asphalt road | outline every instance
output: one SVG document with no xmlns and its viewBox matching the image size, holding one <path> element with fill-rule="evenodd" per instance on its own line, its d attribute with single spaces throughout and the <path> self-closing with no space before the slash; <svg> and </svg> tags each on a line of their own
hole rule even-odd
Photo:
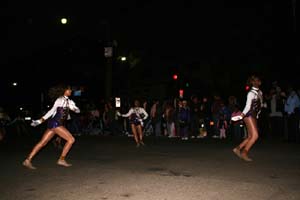
<svg viewBox="0 0 300 200">
<path fill-rule="evenodd" d="M 136 148 L 132 138 L 126 137 L 118 137 L 82 136 L 76 138 L 76 141 L 67 159 L 74 165 L 68 169 L 55 164 L 61 150 L 55 148 L 51 142 L 34 158 L 33 163 L 38 169 L 30 170 L 22 166 L 22 162 L 33 146 L 38 138 L 19 138 L 0 144 L 0 200 L 120 200 L 228 200 L 300 200 L 300 145 L 293 143 L 285 143 L 277 140 L 261 139 L 257 142 L 250 153 L 254 162 L 244 162 L 232 153 L 235 142 L 229 140 L 209 139 L 198 139 L 183 141 L 178 139 L 158 138 L 146 137 L 146 147 Z"/>
</svg>

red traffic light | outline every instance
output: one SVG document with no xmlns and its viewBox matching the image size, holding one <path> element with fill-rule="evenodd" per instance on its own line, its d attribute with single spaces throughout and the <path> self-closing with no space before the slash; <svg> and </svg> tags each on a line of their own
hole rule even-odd
<svg viewBox="0 0 300 200">
<path fill-rule="evenodd" d="M 184 90 L 182 89 L 180 89 L 179 92 L 179 97 L 182 98 L 183 98 L 184 94 Z"/>
<path fill-rule="evenodd" d="M 174 80 L 177 80 L 178 78 L 177 74 L 174 74 L 173 77 Z"/>
<path fill-rule="evenodd" d="M 247 92 L 250 88 L 250 86 L 248 85 L 247 86 L 246 84 L 245 89 Z"/>
</svg>

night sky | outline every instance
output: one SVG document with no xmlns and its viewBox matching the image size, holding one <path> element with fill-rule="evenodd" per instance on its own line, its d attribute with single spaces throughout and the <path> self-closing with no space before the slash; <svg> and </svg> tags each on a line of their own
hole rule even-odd
<svg viewBox="0 0 300 200">
<path fill-rule="evenodd" d="M 159 83 L 169 81 L 173 73 L 177 73 L 196 88 L 216 88 L 220 89 L 231 88 L 239 89 L 244 87 L 245 78 L 251 73 L 259 73 L 266 83 L 276 80 L 287 83 L 290 79 L 290 73 L 296 79 L 293 67 L 298 65 L 295 48 L 296 34 L 293 12 L 293 1 L 228 1 L 216 0 L 214 1 L 172 1 L 168 2 L 156 1 L 117 1 L 89 2 L 85 1 L 77 2 L 52 1 L 44 2 L 11 1 L 4 3 L 1 7 L 1 57 L 0 61 L 2 73 L 1 86 L 2 94 L 8 97 L 12 95 L 10 83 L 16 81 L 20 82 L 21 94 L 34 94 L 32 87 L 40 91 L 56 82 L 64 80 L 78 85 L 83 84 L 90 85 L 91 90 L 101 90 L 105 84 L 105 66 L 106 60 L 103 54 L 103 47 L 110 42 L 114 44 L 113 79 L 116 88 L 122 90 L 121 86 L 128 85 L 128 78 L 132 85 L 137 84 L 142 85 L 146 82 L 154 82 L 154 78 L 159 80 Z M 123 55 L 128 56 L 129 60 L 124 64 L 119 62 L 118 57 Z M 66 17 L 70 21 L 64 25 L 59 22 L 62 17 Z M 275 66 L 283 69 L 275 70 Z"/>
</svg>

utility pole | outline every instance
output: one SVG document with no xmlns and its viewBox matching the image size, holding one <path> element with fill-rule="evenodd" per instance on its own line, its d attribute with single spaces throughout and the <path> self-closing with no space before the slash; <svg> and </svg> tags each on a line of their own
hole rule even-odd
<svg viewBox="0 0 300 200">
<path fill-rule="evenodd" d="M 105 99 L 107 99 L 111 98 L 112 92 L 112 62 L 113 58 L 112 57 L 113 49 L 112 45 L 108 45 L 107 47 L 104 47 L 104 54 L 106 59 L 105 72 Z"/>
<path fill-rule="evenodd" d="M 294 33 L 296 33 L 297 24 L 296 17 L 296 0 L 292 0 L 292 7 L 293 19 L 293 23 Z"/>
<path fill-rule="evenodd" d="M 105 31 L 105 40 L 104 55 L 106 59 L 105 70 L 105 99 L 109 100 L 111 98 L 112 92 L 112 71 L 113 65 L 112 67 L 113 59 L 113 44 L 111 40 L 111 36 L 110 25 L 108 21 L 104 21 Z"/>
</svg>

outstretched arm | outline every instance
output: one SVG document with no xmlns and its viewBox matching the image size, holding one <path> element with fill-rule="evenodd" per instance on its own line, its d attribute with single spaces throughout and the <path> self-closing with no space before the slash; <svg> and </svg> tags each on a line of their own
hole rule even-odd
<svg viewBox="0 0 300 200">
<path fill-rule="evenodd" d="M 61 100 L 59 99 L 57 99 L 54 104 L 53 106 L 44 116 L 37 120 L 32 120 L 31 126 L 35 126 L 34 127 L 39 125 L 49 118 L 51 116 L 56 113 L 57 107 L 61 104 Z"/>
<path fill-rule="evenodd" d="M 120 115 L 123 117 L 128 117 L 133 113 L 133 109 L 131 109 L 127 112 L 129 113 L 123 114 Z"/>
<path fill-rule="evenodd" d="M 57 99 L 54 104 L 52 108 L 40 119 L 44 121 L 46 120 L 55 113 L 56 113 L 57 109 L 57 107 L 61 104 L 61 100 L 59 99 Z"/>
<path fill-rule="evenodd" d="M 78 108 L 73 100 L 69 100 L 69 109 L 75 112 L 76 113 L 80 113 L 80 109 Z"/>
</svg>

